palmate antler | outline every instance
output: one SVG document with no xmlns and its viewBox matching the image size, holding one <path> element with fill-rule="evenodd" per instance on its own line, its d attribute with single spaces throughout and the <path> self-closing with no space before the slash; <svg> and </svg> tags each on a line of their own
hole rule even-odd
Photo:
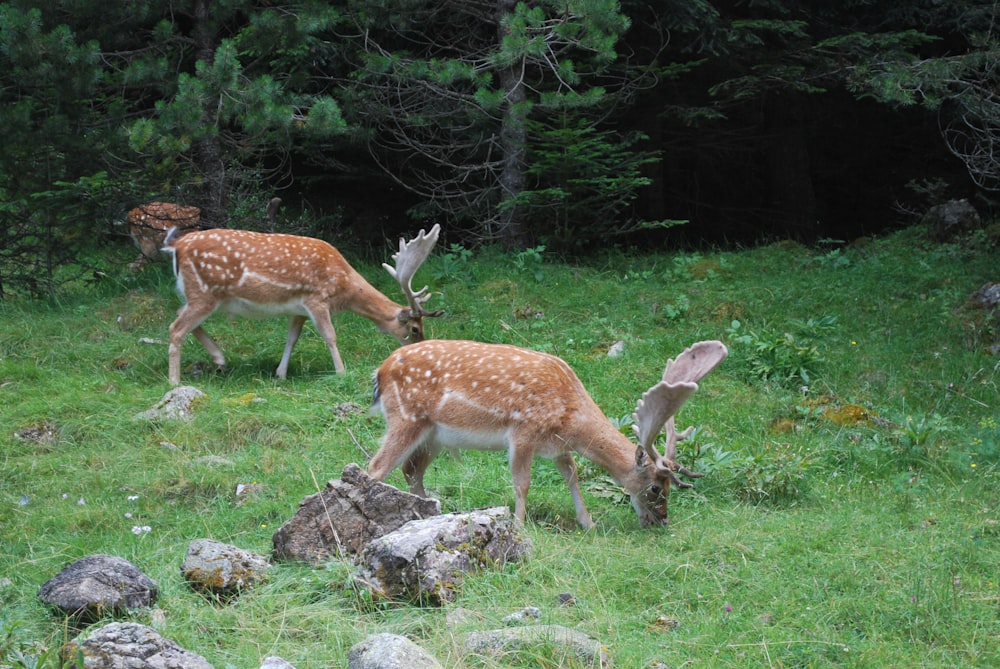
<svg viewBox="0 0 1000 669">
<path fill-rule="evenodd" d="M 414 315 L 432 317 L 441 315 L 442 311 L 425 312 L 422 305 L 430 298 L 427 285 L 419 291 L 414 292 L 411 283 L 413 276 L 432 251 L 440 233 L 440 224 L 435 224 L 428 234 L 422 229 L 417 236 L 408 242 L 400 238 L 399 251 L 392 256 L 395 263 L 395 267 L 383 262 L 383 267 L 398 281 L 403 291 L 411 310 Z"/>
<path fill-rule="evenodd" d="M 668 360 L 662 380 L 647 391 L 638 402 L 634 416 L 634 428 L 639 441 L 636 457 L 640 460 L 645 454 L 662 475 L 680 488 L 690 488 L 693 484 L 679 480 L 677 473 L 693 478 L 703 476 L 684 467 L 676 462 L 676 444 L 691 434 L 692 426 L 678 434 L 675 428 L 674 416 L 688 399 L 698 388 L 698 382 L 727 357 L 729 351 L 721 341 L 700 341 L 686 349 L 675 359 Z M 654 445 L 656 437 L 664 426 L 668 435 L 664 455 L 659 454 Z"/>
</svg>

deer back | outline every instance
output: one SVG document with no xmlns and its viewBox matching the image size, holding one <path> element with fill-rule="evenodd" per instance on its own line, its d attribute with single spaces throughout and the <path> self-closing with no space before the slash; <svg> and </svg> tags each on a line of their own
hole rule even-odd
<svg viewBox="0 0 1000 669">
<path fill-rule="evenodd" d="M 402 341 L 411 336 L 414 326 L 408 309 L 397 304 L 376 289 L 348 263 L 337 249 L 325 241 L 308 237 L 227 229 L 214 229 L 188 234 L 178 239 L 167 238 L 165 250 L 173 251 L 178 290 L 188 302 L 205 301 L 235 315 L 254 317 L 305 315 L 326 318 L 337 312 L 350 311 L 372 320 L 380 329 Z"/>
<path fill-rule="evenodd" d="M 375 373 L 376 404 L 390 420 L 400 418 L 420 422 L 435 429 L 438 436 L 445 440 L 448 434 L 480 435 L 480 442 L 493 433 L 492 448 L 505 449 L 511 430 L 516 431 L 532 444 L 537 454 L 551 457 L 569 451 L 575 451 L 604 465 L 604 451 L 621 449 L 621 461 L 628 467 L 633 460 L 634 445 L 610 424 L 571 368 L 556 356 L 508 345 L 451 340 L 428 340 L 395 350 Z M 468 443 L 455 443 L 448 446 L 472 446 Z"/>
<path fill-rule="evenodd" d="M 221 299 L 232 297 L 263 304 L 278 303 L 313 295 L 323 298 L 338 294 L 345 300 L 357 274 L 335 248 L 322 240 L 283 234 L 267 234 L 240 230 L 219 229 L 191 233 L 173 241 L 169 245 L 175 253 L 175 269 L 179 278 L 184 278 L 185 293 L 193 291 L 210 293 Z"/>
</svg>

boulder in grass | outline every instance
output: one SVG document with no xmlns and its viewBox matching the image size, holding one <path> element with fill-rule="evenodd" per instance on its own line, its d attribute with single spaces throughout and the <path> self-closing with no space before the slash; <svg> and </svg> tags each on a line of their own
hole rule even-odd
<svg viewBox="0 0 1000 669">
<path fill-rule="evenodd" d="M 410 521 L 440 514 L 440 503 L 435 500 L 414 495 L 373 479 L 356 464 L 351 463 L 344 468 L 341 480 L 330 480 L 325 489 L 304 499 L 293 517 L 284 523 L 273 536 L 273 557 L 278 560 L 294 559 L 317 564 L 342 553 L 355 554 L 361 551 L 369 541 L 397 529 Z"/>
<path fill-rule="evenodd" d="M 442 669 L 440 662 L 421 647 L 404 636 L 387 633 L 372 635 L 349 650 L 348 669 Z"/>
<path fill-rule="evenodd" d="M 453 513 L 410 522 L 399 529 L 369 542 L 358 558 L 359 566 L 355 574 L 356 587 L 367 591 L 373 598 L 414 601 L 436 605 L 453 601 L 466 575 L 482 569 L 500 567 L 506 563 L 519 561 L 526 557 L 531 547 L 530 540 L 523 536 L 521 524 L 507 507 L 495 507 L 464 513 Z"/>
<path fill-rule="evenodd" d="M 40 601 L 82 622 L 93 622 L 107 615 L 117 615 L 132 610 L 151 606 L 156 601 L 159 591 L 158 585 L 133 564 L 121 558 L 109 555 L 98 554 L 83 558 L 70 564 L 40 587 L 38 597 Z"/>
<path fill-rule="evenodd" d="M 89 631 L 66 644 L 62 650 L 64 662 L 73 663 L 78 656 L 83 658 L 82 669 L 214 669 L 204 657 L 185 649 L 174 642 L 161 636 L 154 629 L 135 623 L 112 623 Z"/>
<path fill-rule="evenodd" d="M 579 631 L 557 625 L 536 625 L 532 626 L 508 628 L 496 630 L 474 632 L 467 634 L 465 642 L 465 650 L 471 654 L 491 657 L 504 656 L 509 657 L 521 654 L 536 654 L 540 645 L 550 646 L 560 664 L 572 660 L 585 666 L 605 668 L 613 665 L 608 649 L 598 641 Z"/>
<path fill-rule="evenodd" d="M 194 415 L 194 409 L 198 403 L 207 400 L 207 395 L 193 386 L 180 386 L 169 390 L 158 403 L 146 411 L 136 414 L 135 419 L 152 421 L 171 420 L 190 421 Z"/>
<path fill-rule="evenodd" d="M 212 594 L 222 597 L 230 597 L 264 580 L 270 564 L 267 558 L 231 545 L 209 539 L 200 539 L 191 542 L 182 567 L 182 574 L 185 580 L 200 592 Z"/>
</svg>

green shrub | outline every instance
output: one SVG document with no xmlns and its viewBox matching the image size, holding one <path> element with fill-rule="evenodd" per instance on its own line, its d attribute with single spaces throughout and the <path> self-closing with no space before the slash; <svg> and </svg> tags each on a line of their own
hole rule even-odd
<svg viewBox="0 0 1000 669">
<path fill-rule="evenodd" d="M 789 328 L 780 334 L 766 331 L 759 333 L 745 328 L 739 320 L 733 320 L 727 332 L 731 341 L 739 346 L 749 362 L 751 378 L 762 381 L 774 381 L 785 385 L 813 383 L 826 360 L 819 348 L 819 339 L 833 328 L 837 317 L 827 316 L 819 319 L 809 319 L 805 321 L 792 320 L 789 324 Z"/>
</svg>

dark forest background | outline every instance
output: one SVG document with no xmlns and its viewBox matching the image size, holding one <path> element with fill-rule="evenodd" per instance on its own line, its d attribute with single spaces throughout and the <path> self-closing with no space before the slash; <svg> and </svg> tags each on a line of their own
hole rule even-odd
<svg viewBox="0 0 1000 669">
<path fill-rule="evenodd" d="M 929 0 L 872 1 L 744 0 L 382 1 L 24 0 L 0 3 L 0 291 L 50 292 L 59 268 L 81 267 L 96 247 L 126 239 L 118 222 L 137 204 L 159 199 L 199 206 L 207 225 L 266 229 L 265 204 L 276 195 L 284 201 L 275 229 L 365 246 L 440 221 L 448 243 L 523 249 L 541 246 L 572 256 L 612 246 L 647 250 L 683 246 L 749 244 L 788 238 L 810 243 L 876 234 L 915 222 L 928 207 L 950 198 L 967 197 L 983 214 L 992 215 L 1000 182 L 1000 55 L 997 2 Z"/>
</svg>

